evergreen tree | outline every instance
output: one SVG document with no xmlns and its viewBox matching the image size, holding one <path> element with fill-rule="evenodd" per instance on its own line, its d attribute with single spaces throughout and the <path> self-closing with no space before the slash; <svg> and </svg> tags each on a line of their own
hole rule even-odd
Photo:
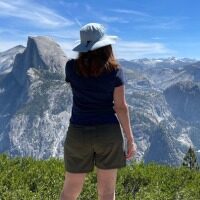
<svg viewBox="0 0 200 200">
<path fill-rule="evenodd" d="M 194 149 L 190 146 L 189 150 L 188 151 L 185 155 L 183 159 L 183 161 L 182 165 L 187 167 L 191 169 L 194 169 L 199 170 L 199 168 L 196 155 Z"/>
</svg>

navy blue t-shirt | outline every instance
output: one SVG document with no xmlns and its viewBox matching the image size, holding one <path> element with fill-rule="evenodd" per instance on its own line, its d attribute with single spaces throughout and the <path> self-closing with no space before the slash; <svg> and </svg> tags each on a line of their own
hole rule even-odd
<svg viewBox="0 0 200 200">
<path fill-rule="evenodd" d="M 103 72 L 100 76 L 96 77 L 85 77 L 76 73 L 75 68 L 75 59 L 71 59 L 67 61 L 65 68 L 65 81 L 71 85 L 73 97 L 73 102 L 70 123 L 74 124 L 83 125 L 89 125 L 115 123 L 119 123 L 117 117 L 113 108 L 114 104 L 113 103 L 113 96 L 114 88 L 124 84 L 124 75 L 123 70 L 120 66 L 118 69 L 111 72 Z"/>
</svg>

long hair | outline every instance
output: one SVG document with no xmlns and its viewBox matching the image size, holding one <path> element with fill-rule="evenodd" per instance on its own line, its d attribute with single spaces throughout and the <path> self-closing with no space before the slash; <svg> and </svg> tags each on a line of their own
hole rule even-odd
<svg viewBox="0 0 200 200">
<path fill-rule="evenodd" d="M 75 68 L 77 73 L 86 77 L 91 76 L 97 77 L 98 76 L 105 71 L 111 71 L 118 68 L 120 66 L 119 65 L 116 60 L 113 53 L 112 47 L 111 45 L 107 45 L 107 46 L 102 47 L 92 51 L 84 52 L 80 52 L 78 55 L 77 59 L 75 59 Z"/>
</svg>

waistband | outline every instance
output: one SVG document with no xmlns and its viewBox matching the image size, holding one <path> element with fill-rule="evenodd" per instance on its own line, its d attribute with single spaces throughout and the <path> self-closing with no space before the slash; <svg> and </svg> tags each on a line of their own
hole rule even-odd
<svg viewBox="0 0 200 200">
<path fill-rule="evenodd" d="M 85 129 L 89 130 L 87 129 L 94 129 L 107 127 L 114 126 L 120 126 L 119 123 L 115 123 L 103 124 L 90 125 L 86 125 L 74 124 L 70 123 L 69 126 L 72 127 Z"/>
</svg>

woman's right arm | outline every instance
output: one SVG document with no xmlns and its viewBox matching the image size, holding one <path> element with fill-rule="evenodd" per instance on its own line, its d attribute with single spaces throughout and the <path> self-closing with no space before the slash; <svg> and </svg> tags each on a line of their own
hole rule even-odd
<svg viewBox="0 0 200 200">
<path fill-rule="evenodd" d="M 123 85 L 120 86 L 114 88 L 114 94 L 113 98 L 114 100 L 114 105 L 113 109 L 115 110 L 116 114 L 121 125 L 126 138 L 127 138 L 128 146 L 128 152 L 127 157 L 128 159 L 134 155 L 136 151 L 136 145 L 134 141 L 134 137 L 132 131 L 130 122 L 129 111 L 126 101 L 125 96 L 125 86 Z"/>
</svg>

